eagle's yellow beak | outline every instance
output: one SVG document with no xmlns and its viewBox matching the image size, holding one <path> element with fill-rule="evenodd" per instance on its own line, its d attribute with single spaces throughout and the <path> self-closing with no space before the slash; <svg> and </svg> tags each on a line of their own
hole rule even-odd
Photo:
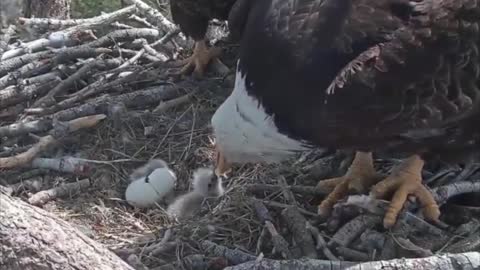
<svg viewBox="0 0 480 270">
<path fill-rule="evenodd" d="M 215 174 L 220 177 L 220 176 L 225 177 L 227 173 L 231 172 L 231 169 L 232 167 L 230 163 L 229 164 L 220 150 L 217 146 L 215 146 L 216 158 L 215 170 Z"/>
</svg>

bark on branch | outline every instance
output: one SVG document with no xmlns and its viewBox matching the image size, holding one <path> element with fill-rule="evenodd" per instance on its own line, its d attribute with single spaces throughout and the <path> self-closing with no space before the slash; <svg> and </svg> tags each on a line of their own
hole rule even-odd
<svg viewBox="0 0 480 270">
<path fill-rule="evenodd" d="M 0 203 L 2 210 L 0 214 L 0 255 L 0 269 L 19 270 L 94 270 L 134 270 L 129 265 L 103 246 L 87 237 L 78 230 L 59 218 L 48 212 L 2 193 L 0 193 Z"/>
<path fill-rule="evenodd" d="M 372 270 L 379 270 L 383 269 L 396 270 L 427 270 L 431 269 L 444 270 L 470 270 L 479 269 L 480 265 L 480 253 L 476 252 L 471 252 L 460 254 L 447 254 L 423 258 L 407 259 L 398 259 L 386 261 L 377 261 L 354 264 L 350 262 L 344 262 L 308 259 L 292 260 L 263 260 L 259 262 L 251 261 L 238 265 L 224 268 L 224 270 L 245 270 L 250 269 L 263 270 L 290 269 L 313 270 L 338 270 L 342 269 L 349 270 L 361 270 L 365 269 Z"/>
</svg>

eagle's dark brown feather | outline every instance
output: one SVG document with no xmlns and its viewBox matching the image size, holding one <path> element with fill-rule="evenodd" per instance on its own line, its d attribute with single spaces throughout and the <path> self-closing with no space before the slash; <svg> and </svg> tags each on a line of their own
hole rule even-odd
<svg viewBox="0 0 480 270">
<path fill-rule="evenodd" d="M 251 12 L 258 15 L 251 19 L 242 46 L 240 68 L 248 72 L 247 79 L 255 82 L 256 87 L 248 91 L 257 97 L 268 110 L 275 113 L 275 120 L 278 126 L 293 137 L 304 139 L 321 146 L 348 147 L 367 150 L 382 149 L 388 146 L 412 151 L 429 145 L 436 149 L 450 140 L 462 145 L 465 132 L 474 132 L 464 124 L 478 118 L 479 98 L 479 88 L 478 21 L 480 13 L 475 0 L 425 0 L 414 4 L 400 0 L 272 0 L 257 4 Z M 356 57 L 373 48 L 378 48 L 378 55 L 367 58 L 359 66 Z M 442 130 L 434 136 L 416 136 L 429 129 Z M 327 92 L 333 81 L 335 89 L 333 94 Z M 350 65 L 358 70 L 344 70 Z M 277 67 L 272 72 L 267 71 L 271 66 Z M 293 102 L 303 106 L 287 106 Z M 265 18 L 261 18 L 258 14 L 264 14 Z"/>
<path fill-rule="evenodd" d="M 173 21 L 180 26 L 181 31 L 186 35 L 193 38 L 195 40 L 202 40 L 206 33 L 209 21 L 213 19 L 224 20 L 228 20 L 232 8 L 237 0 L 170 0 L 170 7 Z M 238 10 L 238 8 L 233 11 L 244 12 L 244 10 Z M 240 0 L 240 2 L 249 2 L 245 0 Z"/>
<path fill-rule="evenodd" d="M 170 6 L 173 21 L 180 26 L 181 31 L 187 36 L 194 39 L 195 45 L 192 56 L 183 61 L 185 64 L 180 73 L 184 74 L 188 73 L 193 69 L 194 74 L 202 76 L 211 60 L 220 54 L 218 48 L 208 49 L 207 44 L 208 43 L 205 37 L 208 27 L 209 21 L 213 19 L 225 20 L 229 19 L 230 38 L 234 41 L 240 40 L 246 20 L 247 21 L 250 4 L 255 0 L 170 0 Z"/>
<path fill-rule="evenodd" d="M 364 192 L 373 185 L 370 191 L 375 198 L 384 198 L 393 192 L 390 205 L 384 217 L 384 227 L 392 227 L 408 195 L 416 196 L 428 221 L 438 221 L 440 212 L 433 196 L 422 183 L 422 167 L 430 155 L 446 159 L 459 158 L 480 150 L 480 65 L 479 44 L 480 0 L 265 0 L 256 2 L 251 8 L 242 38 L 236 84 L 232 94 L 212 118 L 212 125 L 217 138 L 217 174 L 221 175 L 234 162 L 277 161 L 297 151 L 302 151 L 309 147 L 330 147 L 357 151 L 351 166 L 344 176 L 319 182 L 319 188 L 336 187 L 319 205 L 319 215 L 328 214 L 335 203 L 351 191 Z M 372 150 L 410 155 L 381 182 L 373 165 Z"/>
</svg>

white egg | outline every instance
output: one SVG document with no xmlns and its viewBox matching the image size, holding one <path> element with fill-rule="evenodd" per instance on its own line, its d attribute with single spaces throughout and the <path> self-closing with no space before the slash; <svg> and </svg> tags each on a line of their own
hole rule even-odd
<svg viewBox="0 0 480 270">
<path fill-rule="evenodd" d="M 157 168 L 150 173 L 147 177 L 142 177 L 132 181 L 126 190 L 125 195 L 126 201 L 133 206 L 141 208 L 145 208 L 150 207 L 159 202 L 167 195 L 173 191 L 176 183 L 176 177 L 175 173 L 167 168 Z"/>
</svg>

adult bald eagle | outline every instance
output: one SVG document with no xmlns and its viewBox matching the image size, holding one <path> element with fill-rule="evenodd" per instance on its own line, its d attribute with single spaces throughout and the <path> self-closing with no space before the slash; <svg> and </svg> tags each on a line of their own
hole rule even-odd
<svg viewBox="0 0 480 270">
<path fill-rule="evenodd" d="M 181 73 L 185 74 L 193 69 L 194 74 L 201 76 L 203 75 L 207 66 L 211 60 L 219 55 L 218 48 L 209 49 L 205 37 L 208 27 L 209 21 L 213 19 L 228 20 L 228 25 L 231 33 L 232 41 L 238 40 L 241 35 L 248 13 L 250 2 L 249 0 L 170 0 L 170 5 L 173 22 L 178 24 L 181 30 L 186 36 L 194 39 L 195 45 L 193 55 L 184 61 L 186 65 L 182 68 Z"/>
<path fill-rule="evenodd" d="M 216 141 L 217 160 L 216 175 L 224 174 L 235 163 L 280 161 L 295 153 L 316 147 L 331 147 L 357 150 L 355 158 L 348 171 L 343 177 L 322 181 L 318 184 L 335 188 L 319 206 L 319 214 L 327 214 L 335 203 L 351 189 L 363 191 L 372 186 L 371 193 L 377 197 L 383 197 L 393 191 L 391 203 L 384 219 L 384 227 L 392 226 L 408 195 L 415 194 L 423 207 L 424 216 L 429 220 L 438 220 L 440 213 L 439 208 L 430 192 L 423 186 L 421 173 L 425 160 L 432 156 L 441 157 L 461 156 L 469 152 L 478 150 L 480 137 L 479 88 L 479 0 L 266 0 L 252 2 L 241 43 L 235 85 L 232 93 L 217 110 L 211 120 Z M 380 182 L 372 163 L 372 152 L 380 150 L 409 154 L 408 158 Z"/>
</svg>

